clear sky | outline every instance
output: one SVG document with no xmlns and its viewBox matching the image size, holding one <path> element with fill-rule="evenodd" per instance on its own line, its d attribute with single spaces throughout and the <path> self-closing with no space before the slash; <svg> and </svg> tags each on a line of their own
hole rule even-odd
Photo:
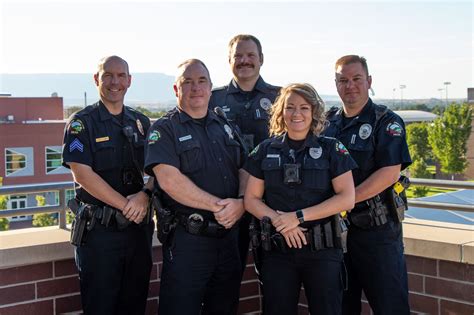
<svg viewBox="0 0 474 315">
<path fill-rule="evenodd" d="M 310 82 L 322 94 L 337 94 L 334 84 L 334 61 L 344 54 L 359 54 L 367 57 L 376 98 L 400 98 L 400 84 L 406 85 L 403 94 L 404 98 L 416 98 L 445 97 L 443 82 L 450 81 L 448 97 L 466 98 L 466 87 L 474 87 L 473 44 L 473 1 L 307 1 L 293 2 L 285 1 L 183 2 L 82 0 L 78 1 L 44 1 L 0 0 L 0 73 L 93 73 L 98 59 L 109 54 L 118 54 L 129 62 L 131 72 L 159 72 L 173 75 L 176 66 L 187 58 L 200 58 L 206 63 L 216 86 L 228 83 L 231 77 L 227 56 L 227 44 L 231 37 L 240 33 L 251 33 L 261 40 L 265 58 L 261 74 L 268 83 L 283 85 L 293 82 Z"/>
</svg>

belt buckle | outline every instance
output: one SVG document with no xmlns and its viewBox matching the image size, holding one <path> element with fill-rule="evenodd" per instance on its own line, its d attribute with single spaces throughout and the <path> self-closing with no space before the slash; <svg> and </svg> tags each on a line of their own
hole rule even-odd
<svg viewBox="0 0 474 315">
<path fill-rule="evenodd" d="M 187 219 L 186 226 L 186 230 L 191 234 L 195 235 L 199 235 L 201 232 L 204 225 L 204 219 L 202 215 L 198 213 L 194 213 L 190 215 L 189 215 Z"/>
</svg>

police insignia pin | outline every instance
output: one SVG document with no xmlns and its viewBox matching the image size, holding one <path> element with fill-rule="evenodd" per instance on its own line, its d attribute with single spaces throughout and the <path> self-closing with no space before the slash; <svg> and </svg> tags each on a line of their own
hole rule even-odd
<svg viewBox="0 0 474 315">
<path fill-rule="evenodd" d="M 368 138 L 371 135 L 372 131 L 372 126 L 370 124 L 366 123 L 362 125 L 359 130 L 359 137 L 364 140 Z"/>
<path fill-rule="evenodd" d="M 267 98 L 264 98 L 260 99 L 260 107 L 266 111 L 269 110 L 272 104 L 271 101 Z"/>
<path fill-rule="evenodd" d="M 74 119 L 70 122 L 69 127 L 69 133 L 72 134 L 78 134 L 84 130 L 84 126 L 81 120 L 79 119 Z"/>
<path fill-rule="evenodd" d="M 320 147 L 313 147 L 309 149 L 309 154 L 311 158 L 315 159 L 319 159 L 321 157 L 322 153 L 322 148 Z"/>
<path fill-rule="evenodd" d="M 144 131 L 143 126 L 140 120 L 138 119 L 136 119 L 136 124 L 139 131 L 142 136 L 144 135 Z"/>
<path fill-rule="evenodd" d="M 403 129 L 400 124 L 396 122 L 391 122 L 393 123 L 389 123 L 386 128 L 386 132 L 391 136 L 401 136 L 403 132 Z"/>
<path fill-rule="evenodd" d="M 159 131 L 157 130 L 153 130 L 150 134 L 148 138 L 148 144 L 153 144 L 157 142 L 160 139 L 161 135 Z"/>
</svg>

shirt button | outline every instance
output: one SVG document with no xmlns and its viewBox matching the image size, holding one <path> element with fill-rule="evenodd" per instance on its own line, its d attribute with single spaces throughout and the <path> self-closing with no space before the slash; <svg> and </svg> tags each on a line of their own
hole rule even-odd
<svg viewBox="0 0 474 315">
<path fill-rule="evenodd" d="M 216 144 L 216 141 L 214 140 L 211 142 L 214 144 Z"/>
<path fill-rule="evenodd" d="M 218 161 L 221 162 L 223 160 L 220 158 L 218 158 Z"/>
<path fill-rule="evenodd" d="M 225 181 L 227 178 L 227 176 L 226 176 L 223 177 Z"/>
</svg>

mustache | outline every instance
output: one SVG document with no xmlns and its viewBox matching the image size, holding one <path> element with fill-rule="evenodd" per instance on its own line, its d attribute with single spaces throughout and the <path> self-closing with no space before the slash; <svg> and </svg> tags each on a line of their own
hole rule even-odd
<svg viewBox="0 0 474 315">
<path fill-rule="evenodd" d="M 255 65 L 251 63 L 240 63 L 242 64 L 238 64 L 237 67 L 237 68 L 244 67 L 255 67 Z"/>
</svg>

